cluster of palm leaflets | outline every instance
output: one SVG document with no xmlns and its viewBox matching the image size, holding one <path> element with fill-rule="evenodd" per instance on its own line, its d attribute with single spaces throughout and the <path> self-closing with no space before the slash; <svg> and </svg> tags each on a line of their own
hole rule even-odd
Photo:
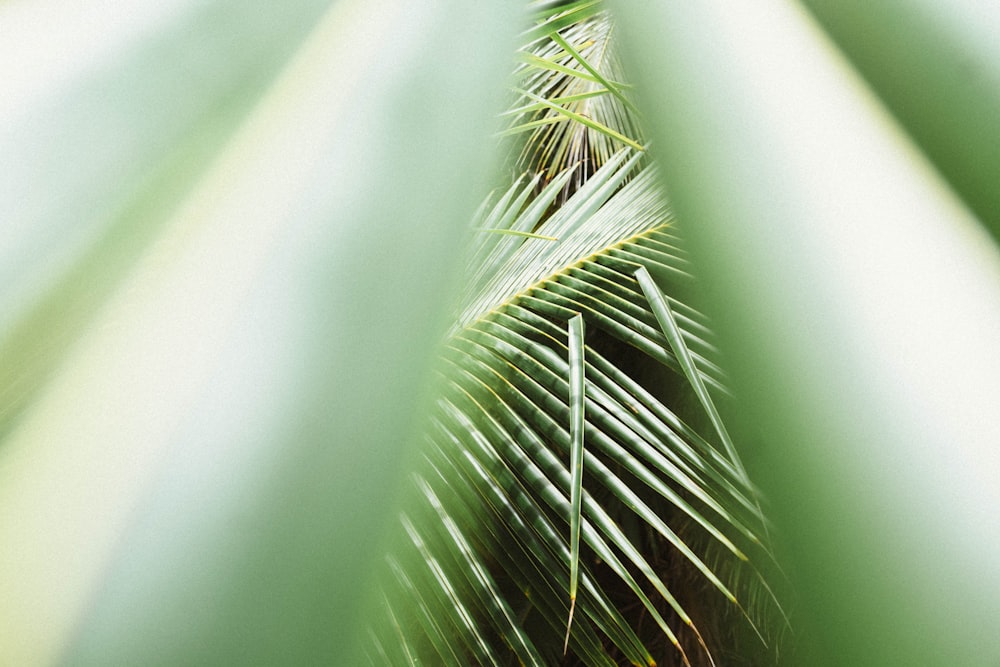
<svg viewBox="0 0 1000 667">
<path fill-rule="evenodd" d="M 706 318 L 688 303 L 694 278 L 655 169 L 645 158 L 634 110 L 615 49 L 613 23 L 594 3 L 577 2 L 541 15 L 520 53 L 507 134 L 515 138 L 510 162 L 525 173 L 485 201 L 473 222 L 477 233 L 460 310 L 441 354 L 437 397 L 427 423 L 423 460 L 411 477 L 411 495 L 400 518 L 400 538 L 386 559 L 369 647 L 371 660 L 377 664 L 711 664 L 764 653 L 764 636 L 748 649 L 741 630 L 773 617 L 777 607 L 757 569 L 770 563 L 766 525 L 753 489 L 712 400 L 727 395 Z"/>
<path fill-rule="evenodd" d="M 508 124 L 503 134 L 527 136 L 525 140 L 515 144 L 517 150 L 511 161 L 515 170 L 540 173 L 550 180 L 561 171 L 575 164 L 579 165 L 564 190 L 566 195 L 579 188 L 603 162 L 624 145 L 643 150 L 637 139 L 639 132 L 635 106 L 626 94 L 628 86 L 621 81 L 623 69 L 613 42 L 613 23 L 604 15 L 594 13 L 599 3 L 589 2 L 576 9 L 563 10 L 543 22 L 525 37 L 531 42 L 519 52 L 519 65 L 514 77 L 518 102 L 503 115 Z M 564 25 L 568 16 L 575 22 Z"/>
</svg>

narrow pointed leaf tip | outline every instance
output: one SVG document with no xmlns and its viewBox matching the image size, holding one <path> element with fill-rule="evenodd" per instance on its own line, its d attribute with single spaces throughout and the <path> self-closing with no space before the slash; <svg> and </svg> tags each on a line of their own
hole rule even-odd
<svg viewBox="0 0 1000 667">
<path fill-rule="evenodd" d="M 603 124 L 553 103 L 526 90 L 522 90 L 518 89 L 517 92 L 541 105 L 554 111 L 589 128 L 615 139 L 639 151 L 645 151 L 645 147 L 641 144 L 617 131 Z"/>
<path fill-rule="evenodd" d="M 724 445 L 727 453 L 745 482 L 749 482 L 734 445 L 726 429 L 687 346 L 671 310 L 668 302 L 645 267 L 640 267 L 634 274 L 639 283 L 662 330 L 680 366 L 705 410 Z"/>
<path fill-rule="evenodd" d="M 551 236 L 542 235 L 529 232 L 508 229 L 486 228 L 481 228 L 480 231 L 496 234 L 522 237 L 550 241 L 559 241 L 559 238 Z"/>
</svg>

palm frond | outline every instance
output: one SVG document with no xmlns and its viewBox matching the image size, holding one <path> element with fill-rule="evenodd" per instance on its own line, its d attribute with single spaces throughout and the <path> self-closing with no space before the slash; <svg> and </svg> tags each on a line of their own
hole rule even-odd
<svg viewBox="0 0 1000 667">
<path fill-rule="evenodd" d="M 654 272 L 669 293 L 681 293 L 692 282 L 686 257 L 652 166 L 642 166 L 640 153 L 627 148 L 617 152 L 548 218 L 541 217 L 577 167 L 567 168 L 531 198 L 538 177 L 516 183 L 480 211 L 479 228 L 535 231 L 534 235 L 483 235 L 472 263 L 464 307 L 443 351 L 441 392 L 428 427 L 425 470 L 414 482 L 414 500 L 403 519 L 413 568 L 444 586 L 441 571 L 466 573 L 460 585 L 450 581 L 441 603 L 450 628 L 430 635 L 420 647 L 432 662 L 479 653 L 485 640 L 491 656 L 513 655 L 524 664 L 558 662 L 567 617 L 576 608 L 567 646 L 586 664 L 612 664 L 619 656 L 635 664 L 662 662 L 631 620 L 617 610 L 623 594 L 688 665 L 709 654 L 699 626 L 712 620 L 698 604 L 692 606 L 647 548 L 651 540 L 696 575 L 738 614 L 759 606 L 760 585 L 734 574 L 747 559 L 768 563 L 765 522 L 741 465 L 718 440 L 701 413 L 678 414 L 655 396 L 661 385 L 697 397 L 684 368 L 723 397 L 724 375 L 712 361 L 715 351 L 704 316 L 685 302 L 671 298 L 671 308 L 683 348 L 680 356 L 660 327 L 654 309 L 634 275 L 637 270 Z M 582 314 L 588 329 L 582 364 L 584 370 L 582 475 L 575 481 L 571 468 L 573 400 L 568 322 Z M 662 370 L 655 383 L 618 367 L 623 348 Z M 578 511 L 581 548 L 579 557 L 570 538 Z M 417 617 L 409 627 L 418 636 L 429 628 Z M 578 567 L 579 597 L 573 600 L 572 571 Z M 582 491 L 579 511 L 572 499 L 577 481 Z M 699 436 L 691 417 L 711 435 Z"/>
<path fill-rule="evenodd" d="M 567 659 L 590 665 L 714 664 L 712 652 L 732 649 L 729 627 L 740 619 L 760 637 L 780 610 L 763 574 L 771 565 L 767 521 L 715 404 L 729 396 L 709 325 L 688 298 L 697 283 L 654 167 L 647 164 L 634 107 L 615 48 L 613 23 L 598 2 L 533 2 L 539 22 L 527 32 L 512 86 L 516 99 L 506 114 L 505 141 L 516 140 L 509 163 L 520 176 L 484 201 L 473 222 L 476 234 L 461 304 L 441 353 L 438 394 L 427 421 L 422 465 L 412 478 L 398 542 L 383 575 L 382 633 L 371 646 L 375 652 L 400 639 L 408 644 L 396 658 L 411 664 L 567 664 Z"/>
<path fill-rule="evenodd" d="M 529 34 L 529 40 L 520 53 L 520 64 L 515 73 L 515 100 L 504 116 L 507 124 L 502 134 L 520 136 L 523 140 L 512 149 L 516 156 L 513 162 L 515 170 L 541 173 L 546 182 L 573 164 L 580 165 L 562 196 L 563 201 L 625 145 L 641 150 L 640 134 L 634 105 L 631 100 L 613 38 L 614 26 L 610 16 L 595 3 L 572 3 L 559 13 L 542 21 Z M 560 19 L 573 18 L 569 25 Z"/>
</svg>

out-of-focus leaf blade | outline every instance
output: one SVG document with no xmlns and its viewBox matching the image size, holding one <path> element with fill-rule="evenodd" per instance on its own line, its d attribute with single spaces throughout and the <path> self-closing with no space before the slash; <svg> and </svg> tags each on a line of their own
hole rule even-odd
<svg viewBox="0 0 1000 667">
<path fill-rule="evenodd" d="M 75 664 L 351 662 L 366 569 L 378 544 L 412 426 L 434 343 L 445 327 L 442 318 L 462 235 L 475 202 L 468 174 L 487 176 L 487 146 L 514 27 L 508 2 L 481 5 L 341 2 L 323 19 L 255 111 L 170 219 L 115 297 L 75 344 L 71 356 L 7 437 L 0 466 L 0 542 L 17 547 L 0 550 L 0 662 L 44 665 L 60 657 Z M 437 48 L 444 40 L 473 55 L 456 68 Z M 451 100 L 448 109 L 410 104 L 420 94 Z M 398 59 L 368 59 L 366 55 L 391 43 Z M 383 484 L 366 482 L 377 468 Z"/>
<path fill-rule="evenodd" d="M 1000 189 L 996 186 L 1000 171 L 1000 74 L 1000 4 L 963 0 L 943 4 L 926 0 L 901 2 L 893 0 L 874 3 L 838 2 L 826 0 L 806 0 L 802 3 L 812 12 L 942 174 L 994 236 L 994 241 L 1000 242 Z"/>
<path fill-rule="evenodd" d="M 78 337 L 165 226 L 180 201 L 195 184 L 326 7 L 326 0 L 307 0 L 279 10 L 274 4 L 253 0 L 243 3 L 141 2 L 123 8 L 91 2 L 68 12 L 56 2 L 6 3 L 0 7 L 0 78 L 6 83 L 0 106 L 0 314 L 0 432 L 5 434 L 57 368 Z"/>
<path fill-rule="evenodd" d="M 802 660 L 810 664 L 973 664 L 1000 659 L 1000 641 L 992 619 L 1000 617 L 1000 582 L 995 555 L 1000 548 L 1000 526 L 991 509 L 1000 505 L 1000 422 L 990 418 L 1000 397 L 1000 256 L 988 235 L 950 193 L 804 11 L 791 3 L 769 2 L 750 11 L 727 2 L 659 3 L 615 3 L 643 92 L 665 180 L 712 299 L 708 306 L 733 365 L 735 389 L 755 422 L 745 433 L 751 443 L 766 432 L 773 441 L 750 466 L 767 495 L 797 576 L 795 584 L 806 608 L 818 611 L 800 621 L 818 642 Z"/>
</svg>

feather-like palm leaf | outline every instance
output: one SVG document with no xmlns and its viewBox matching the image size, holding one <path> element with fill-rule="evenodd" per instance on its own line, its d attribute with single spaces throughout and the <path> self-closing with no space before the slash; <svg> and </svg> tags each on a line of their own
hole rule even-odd
<svg viewBox="0 0 1000 667">
<path fill-rule="evenodd" d="M 564 189 L 560 203 L 585 181 L 620 148 L 627 146 L 642 150 L 635 106 L 629 98 L 629 86 L 623 82 L 624 70 L 613 39 L 614 27 L 607 13 L 601 11 L 599 2 L 572 4 L 542 22 L 525 36 L 530 41 L 518 53 L 519 63 L 514 75 L 514 104 L 504 115 L 506 126 L 503 134 L 515 137 L 512 163 L 516 172 L 528 171 L 542 174 L 544 184 L 571 165 L 579 165 Z"/>
<path fill-rule="evenodd" d="M 654 167 L 644 163 L 644 154 L 604 130 L 571 119 L 537 125 L 519 156 L 538 173 L 521 179 L 483 204 L 474 224 L 479 232 L 469 269 L 462 306 L 442 352 L 436 398 L 428 419 L 423 459 L 413 475 L 397 542 L 385 562 L 370 649 L 378 664 L 712 664 L 713 656 L 732 656 L 739 643 L 732 628 L 771 618 L 777 606 L 757 568 L 769 564 L 766 520 L 713 402 L 727 395 L 706 319 L 686 302 L 695 282 Z M 572 59 L 582 72 L 601 71 L 603 93 L 570 101 L 589 104 L 600 125 L 634 132 L 615 59 L 602 57 L 613 50 L 607 16 L 590 13 L 584 19 L 532 44 L 533 54 L 558 68 L 527 58 L 524 94 L 564 105 L 571 82 L 596 83 L 566 72 Z M 579 314 L 586 323 L 583 345 L 571 344 L 567 326 Z M 527 115 L 557 113 L 550 104 L 508 113 L 528 125 Z M 566 13 L 595 4 L 573 3 Z"/>
</svg>

